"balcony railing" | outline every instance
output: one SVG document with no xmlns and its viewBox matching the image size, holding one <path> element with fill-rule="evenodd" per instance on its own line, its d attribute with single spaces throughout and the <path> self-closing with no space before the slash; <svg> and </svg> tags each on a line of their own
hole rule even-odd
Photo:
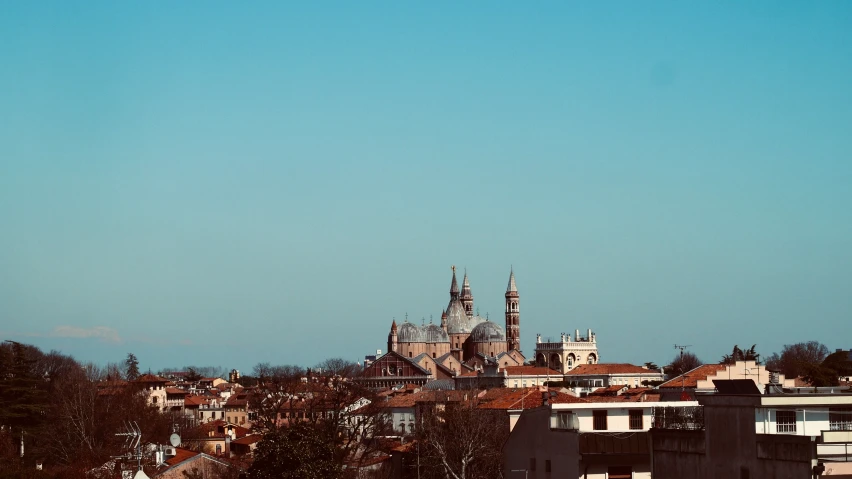
<svg viewBox="0 0 852 479">
<path fill-rule="evenodd" d="M 655 407 L 653 411 L 653 420 L 652 427 L 660 429 L 693 430 L 703 430 L 705 427 L 703 407 L 699 406 L 673 407 Z"/>
</svg>

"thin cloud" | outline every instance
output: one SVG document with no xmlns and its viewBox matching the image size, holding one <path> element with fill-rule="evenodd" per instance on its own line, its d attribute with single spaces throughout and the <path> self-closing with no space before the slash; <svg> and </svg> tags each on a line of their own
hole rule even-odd
<svg viewBox="0 0 852 479">
<path fill-rule="evenodd" d="M 112 328 L 101 326 L 97 326 L 89 329 L 70 326 L 58 326 L 52 331 L 51 336 L 55 337 L 72 338 L 96 338 L 102 341 L 112 343 L 121 343 L 122 340 L 117 331 Z"/>
</svg>

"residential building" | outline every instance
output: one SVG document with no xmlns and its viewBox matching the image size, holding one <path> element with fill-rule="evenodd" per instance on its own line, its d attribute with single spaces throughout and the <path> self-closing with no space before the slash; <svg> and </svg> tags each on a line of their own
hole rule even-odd
<svg viewBox="0 0 852 479">
<path fill-rule="evenodd" d="M 821 473 L 829 477 L 849 477 L 852 473 L 852 393 L 809 393 L 771 392 L 762 395 L 751 380 L 716 380 L 717 389 L 728 393 L 697 394 L 698 401 L 703 407 L 703 426 L 697 430 L 686 430 L 661 426 L 652 430 L 653 475 L 655 479 L 691 477 L 699 479 L 724 477 L 739 478 L 771 477 L 780 479 L 812 477 L 813 473 Z"/>
<path fill-rule="evenodd" d="M 725 380 L 748 379 L 752 380 L 758 389 L 762 391 L 767 384 L 777 384 L 783 387 L 796 387 L 796 379 L 788 379 L 782 374 L 767 370 L 765 366 L 758 364 L 753 360 L 747 361 L 737 361 L 733 364 L 705 364 L 660 384 L 659 389 L 664 390 L 676 390 L 683 389 L 693 391 L 698 393 L 715 391 L 714 380 Z"/>
<path fill-rule="evenodd" d="M 589 479 L 609 479 L 622 478 L 647 479 L 651 477 L 651 460 L 648 431 L 653 425 L 655 408 L 669 408 L 673 410 L 695 409 L 698 405 L 696 401 L 666 402 L 654 400 L 644 394 L 614 398 L 573 398 L 564 403 L 557 402 L 535 409 L 522 412 L 503 449 L 505 461 L 504 477 L 535 479 L 565 477 L 581 477 Z"/>
<path fill-rule="evenodd" d="M 136 379 L 133 383 L 142 389 L 146 395 L 148 404 L 162 411 L 168 410 L 166 385 L 170 380 L 151 374 L 143 374 Z"/>
<path fill-rule="evenodd" d="M 646 385 L 650 382 L 662 381 L 664 377 L 662 372 L 635 365 L 623 363 L 601 363 L 597 364 L 582 364 L 565 373 L 564 380 L 568 388 L 579 394 L 588 394 L 600 388 L 605 388 L 616 385 L 634 388 Z"/>
</svg>

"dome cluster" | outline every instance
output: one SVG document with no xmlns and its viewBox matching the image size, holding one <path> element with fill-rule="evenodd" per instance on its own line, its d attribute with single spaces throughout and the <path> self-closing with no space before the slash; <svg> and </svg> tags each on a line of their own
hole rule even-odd
<svg viewBox="0 0 852 479">
<path fill-rule="evenodd" d="M 407 321 L 399 325 L 397 332 L 398 338 L 398 342 L 403 343 L 449 343 L 449 338 L 446 332 L 441 328 L 435 324 L 431 324 L 420 327 Z"/>
</svg>

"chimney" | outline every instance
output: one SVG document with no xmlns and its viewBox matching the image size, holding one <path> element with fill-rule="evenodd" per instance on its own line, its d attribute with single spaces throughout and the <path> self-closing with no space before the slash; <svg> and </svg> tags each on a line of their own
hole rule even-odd
<svg viewBox="0 0 852 479">
<path fill-rule="evenodd" d="M 575 336 L 575 341 L 579 341 L 580 340 L 579 329 L 575 329 L 575 333 L 574 338 Z"/>
<path fill-rule="evenodd" d="M 225 438 L 225 457 L 230 457 L 231 442 L 231 438 L 230 435 L 226 435 Z"/>
</svg>

